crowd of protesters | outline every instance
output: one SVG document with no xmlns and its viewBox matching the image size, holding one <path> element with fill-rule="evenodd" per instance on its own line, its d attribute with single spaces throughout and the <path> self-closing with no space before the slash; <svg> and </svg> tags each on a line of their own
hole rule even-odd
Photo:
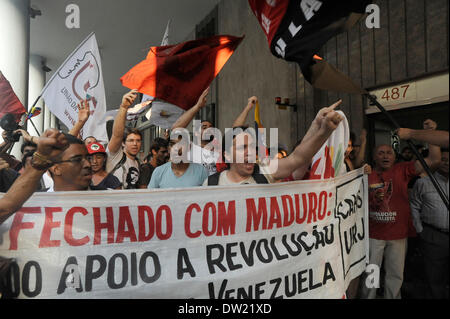
<svg viewBox="0 0 450 319">
<path fill-rule="evenodd" d="M 180 144 L 183 134 L 176 131 L 187 127 L 206 104 L 207 89 L 200 97 L 196 105 L 182 115 L 173 126 L 170 138 L 156 138 L 150 148 L 150 152 L 142 161 L 139 157 L 144 137 L 139 130 L 126 128 L 126 111 L 134 104 L 139 92 L 133 90 L 125 94 L 114 122 L 112 135 L 107 145 L 100 143 L 93 135 L 82 140 L 79 135 L 90 114 L 89 103 L 83 100 L 79 105 L 79 119 L 68 134 L 51 128 L 38 137 L 31 137 L 25 130 L 18 130 L 24 139 L 21 161 L 5 153 L 11 144 L 6 135 L 0 149 L 0 192 L 6 193 L 0 200 L 0 224 L 17 211 L 35 191 L 57 192 L 67 191 L 174 188 L 221 185 L 264 184 L 304 179 L 307 175 L 313 157 L 342 121 L 342 117 L 335 109 L 340 105 L 341 101 L 319 111 L 302 140 L 298 142 L 290 153 L 281 148 L 267 161 L 257 161 L 257 137 L 245 125 L 249 112 L 255 107 L 257 97 L 248 98 L 248 103 L 232 125 L 236 130 L 227 130 L 223 137 L 220 150 L 210 148 L 214 143 L 214 135 L 206 133 L 214 126 L 208 119 L 201 121 L 200 136 L 196 136 L 201 143 Z M 350 171 L 366 165 L 369 183 L 369 211 L 370 263 L 382 268 L 383 279 L 381 283 L 383 291 L 374 287 L 366 287 L 364 274 L 351 283 L 347 292 L 348 298 L 375 298 L 380 295 L 390 299 L 400 298 L 402 289 L 409 238 L 419 236 L 426 283 L 426 296 L 432 298 L 448 298 L 448 239 L 449 214 L 448 209 L 440 198 L 420 162 L 408 147 L 397 155 L 391 145 L 376 145 L 371 161 L 366 158 L 367 131 L 362 129 L 359 145 L 355 145 L 356 135 L 351 134 L 344 160 L 346 170 Z M 402 128 L 395 131 L 401 140 L 413 139 L 428 144 L 428 152 L 425 161 L 448 196 L 448 132 L 438 130 L 435 121 L 425 119 L 423 131 Z"/>
</svg>

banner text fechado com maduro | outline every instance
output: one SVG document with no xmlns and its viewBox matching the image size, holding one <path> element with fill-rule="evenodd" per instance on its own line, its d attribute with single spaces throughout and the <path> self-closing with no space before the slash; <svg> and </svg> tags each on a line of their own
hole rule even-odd
<svg viewBox="0 0 450 319">
<path fill-rule="evenodd" d="M 183 190 L 119 192 L 39 194 L 33 196 L 22 209 L 0 226 L 0 255 L 16 259 L 8 280 L 9 287 L 17 297 L 24 298 L 278 298 L 341 298 L 350 279 L 364 271 L 367 254 L 367 225 L 364 178 L 356 172 L 328 182 L 298 182 L 268 185 L 197 188 Z"/>
</svg>

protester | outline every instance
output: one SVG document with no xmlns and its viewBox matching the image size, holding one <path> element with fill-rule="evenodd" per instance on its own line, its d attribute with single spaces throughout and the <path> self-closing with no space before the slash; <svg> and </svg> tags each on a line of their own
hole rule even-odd
<svg viewBox="0 0 450 319">
<path fill-rule="evenodd" d="M 400 161 L 407 162 L 411 161 L 415 159 L 415 156 L 413 152 L 411 147 L 407 146 L 405 147 L 404 147 L 400 153 L 399 160 Z"/>
<path fill-rule="evenodd" d="M 124 189 L 136 189 L 138 186 L 138 182 L 140 173 L 139 168 L 140 164 L 137 157 L 140 151 L 142 142 L 142 133 L 136 129 L 125 129 L 126 116 L 128 108 L 133 104 L 136 99 L 138 94 L 137 90 L 132 90 L 124 95 L 117 115 L 114 121 L 112 135 L 107 147 L 107 152 L 108 156 L 107 161 L 107 172 L 117 177 L 122 184 Z"/>
<path fill-rule="evenodd" d="M 347 171 L 351 171 L 355 169 L 359 168 L 363 166 L 365 161 L 365 157 L 367 138 L 366 140 L 367 132 L 365 129 L 362 129 L 360 136 L 361 143 L 358 148 L 358 150 L 355 149 L 355 145 L 356 135 L 352 132 L 350 133 L 350 137 L 346 151 L 344 157 L 344 161 Z"/>
<path fill-rule="evenodd" d="M 22 129 L 19 129 L 14 132 L 20 132 L 23 138 L 23 142 L 21 146 L 21 151 L 22 155 L 21 160 L 21 165 L 16 166 L 16 169 L 20 174 L 23 173 L 23 167 L 24 169 L 23 163 L 24 157 L 29 153 L 33 153 L 37 150 L 37 146 L 33 141 L 33 139 L 37 139 L 37 137 L 31 137 L 27 131 Z"/>
<path fill-rule="evenodd" d="M 339 101 L 331 106 L 320 110 L 302 141 L 288 157 L 281 159 L 274 158 L 264 165 L 257 165 L 251 160 L 256 158 L 256 143 L 255 136 L 244 127 L 240 127 L 241 131 L 231 130 L 227 131 L 223 139 L 223 155 L 226 163 L 228 163 L 228 169 L 220 173 L 216 173 L 208 178 L 203 185 L 220 185 L 257 184 L 271 183 L 288 177 L 295 171 L 302 171 L 304 175 L 311 162 L 312 158 L 319 150 L 331 134 L 337 127 L 342 120 L 342 116 L 333 110 L 343 102 Z M 226 145 L 226 140 L 233 140 L 232 145 Z M 243 162 L 235 161 L 242 158 Z"/>
<path fill-rule="evenodd" d="M 122 189 L 122 185 L 117 177 L 106 172 L 106 162 L 107 156 L 106 151 L 103 145 L 97 142 L 87 145 L 87 149 L 90 156 L 91 154 L 90 163 L 91 161 L 92 177 L 90 188 L 92 190 L 96 190 L 113 189 L 118 190 Z"/>
<path fill-rule="evenodd" d="M 400 128 L 396 130 L 396 134 L 398 135 L 400 139 L 407 140 L 413 139 L 416 140 L 446 148 L 450 147 L 449 146 L 449 132 L 441 130 L 431 130 L 433 131 L 428 130 L 428 126 L 433 125 L 433 120 L 427 119 L 424 124 L 424 130 L 417 130 L 406 128 Z"/>
<path fill-rule="evenodd" d="M 419 161 L 411 162 L 395 163 L 395 153 L 391 145 L 378 145 L 374 150 L 374 160 L 375 166 L 373 172 L 369 176 L 369 241 L 370 245 L 369 252 L 369 263 L 381 267 L 383 261 L 385 270 L 384 291 L 384 299 L 401 299 L 401 291 L 407 246 L 407 240 L 412 224 L 407 188 L 408 183 L 413 177 L 421 174 L 424 170 Z M 428 166 L 435 167 L 439 165 L 441 154 L 438 146 L 430 145 L 430 156 L 425 159 Z M 376 288 L 362 284 L 362 298 L 376 298 Z M 365 279 L 360 282 L 365 283 Z"/>
<path fill-rule="evenodd" d="M 53 162 L 53 164 L 49 169 L 54 182 L 53 187 L 48 190 L 48 192 L 71 191 L 81 191 L 90 190 L 90 186 L 92 177 L 91 156 L 83 142 L 83 141 L 70 134 L 66 134 L 66 138 L 69 145 Z M 104 188 L 97 187 L 97 190 L 106 190 L 106 187 Z"/>
<path fill-rule="evenodd" d="M 138 183 L 140 189 L 146 189 L 151 179 L 152 174 L 155 168 L 160 166 L 164 164 L 169 160 L 169 156 L 168 147 L 169 143 L 166 139 L 160 138 L 156 138 L 153 143 L 150 149 L 150 153 L 146 162 L 140 166 L 140 175 Z"/>
<path fill-rule="evenodd" d="M 193 143 L 190 145 L 191 149 L 188 157 L 191 162 L 200 163 L 205 167 L 209 176 L 217 172 L 216 164 L 220 158 L 220 154 L 206 147 L 213 141 L 214 137 L 208 138 L 204 134 L 208 129 L 213 128 L 213 124 L 208 120 L 203 119 L 201 122 L 200 136 L 197 136 L 198 132 L 194 132 L 195 136 L 200 140 L 200 145 Z M 176 129 L 185 128 L 189 125 L 199 111 L 206 106 L 207 99 L 206 98 L 209 92 L 209 88 L 203 92 L 195 106 L 194 106 L 187 111 L 176 121 L 172 127 L 172 132 Z"/>
<path fill-rule="evenodd" d="M 20 160 L 16 159 L 15 157 L 11 155 L 6 153 L 8 149 L 10 149 L 14 143 L 14 142 L 8 140 L 7 132 L 5 131 L 2 132 L 2 136 L 4 141 L 0 147 L 0 154 L 2 154 L 3 159 L 8 162 L 9 168 L 21 173 L 22 168 L 22 164 L 21 164 L 23 157 L 27 152 L 31 152 L 36 150 L 36 145 L 33 141 L 33 137 L 30 136 L 27 131 L 22 129 L 18 129 L 14 131 L 13 130 L 13 134 L 19 134 L 23 136 L 24 143 L 21 146 L 21 150 L 22 156 Z"/>
<path fill-rule="evenodd" d="M 203 182 L 208 176 L 207 172 L 203 165 L 182 160 L 178 161 L 174 158 L 179 157 L 183 157 L 183 155 L 186 151 L 188 145 L 183 145 L 180 139 L 169 141 L 169 150 L 172 161 L 158 167 L 154 170 L 148 187 L 149 189 L 156 188 L 180 188 L 201 186 Z"/>
<path fill-rule="evenodd" d="M 37 145 L 33 142 L 32 141 L 34 137 L 30 137 L 30 139 L 26 139 L 25 136 L 27 135 L 23 135 L 24 137 L 24 142 L 21 146 L 22 160 L 23 158 L 23 156 L 27 153 L 32 153 L 37 150 Z M 27 131 L 21 130 L 25 132 Z"/>
<path fill-rule="evenodd" d="M 420 179 L 415 183 L 411 197 L 411 211 L 415 227 L 420 236 L 420 248 L 423 258 L 425 279 L 427 284 L 426 297 L 436 299 L 449 299 L 449 279 L 448 275 L 449 263 L 449 211 L 437 192 L 429 176 Z M 449 153 L 448 149 L 441 149 L 442 158 L 438 170 L 433 174 L 437 181 L 448 197 L 449 191 Z"/>
<path fill-rule="evenodd" d="M 54 129 L 47 129 L 37 140 L 38 149 L 33 156 L 32 165 L 27 167 L 22 175 L 18 177 L 7 193 L 0 199 L 0 225 L 13 214 L 22 207 L 23 203 L 31 196 L 36 189 L 41 178 L 45 172 L 53 163 L 53 159 L 61 157 L 60 155 L 68 145 L 67 136 L 60 132 Z"/>
</svg>

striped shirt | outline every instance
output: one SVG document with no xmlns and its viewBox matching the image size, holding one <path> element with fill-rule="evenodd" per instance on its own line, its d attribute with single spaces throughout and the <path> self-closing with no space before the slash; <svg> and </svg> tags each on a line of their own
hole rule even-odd
<svg viewBox="0 0 450 319">
<path fill-rule="evenodd" d="M 416 181 L 411 195 L 410 202 L 411 210 L 413 218 L 413 222 L 417 232 L 420 233 L 423 229 L 422 223 L 428 224 L 439 229 L 441 229 L 448 232 L 449 228 L 449 212 L 431 181 L 430 177 L 424 177 Z M 449 194 L 449 179 L 437 172 L 432 175 L 434 175 L 437 181 L 445 193 L 448 199 Z"/>
</svg>

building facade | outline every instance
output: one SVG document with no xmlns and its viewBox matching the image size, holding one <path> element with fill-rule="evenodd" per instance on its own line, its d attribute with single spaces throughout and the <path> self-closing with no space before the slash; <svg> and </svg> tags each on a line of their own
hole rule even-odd
<svg viewBox="0 0 450 319">
<path fill-rule="evenodd" d="M 448 43 L 448 0 L 379 0 L 374 2 L 379 8 L 380 28 L 367 28 L 365 18 L 350 30 L 331 39 L 318 54 L 351 78 L 357 84 L 377 96 L 378 101 L 390 112 L 402 127 L 421 128 L 423 120 L 430 118 L 437 122 L 440 129 L 448 130 L 448 108 L 449 104 L 448 83 L 449 58 Z M 223 0 L 193 31 L 190 39 L 219 34 L 226 34 L 246 37 L 213 83 L 209 109 L 199 117 L 209 117 L 220 130 L 230 127 L 251 96 L 256 95 L 260 100 L 262 125 L 267 128 L 278 128 L 279 142 L 289 150 L 303 137 L 319 109 L 333 103 L 339 99 L 343 99 L 342 109 L 346 115 L 352 131 L 357 135 L 357 144 L 362 127 L 368 130 L 369 146 L 390 141 L 390 133 L 394 128 L 385 115 L 360 95 L 342 94 L 314 89 L 303 77 L 297 65 L 276 58 L 270 53 L 266 38 L 250 8 L 247 1 L 233 1 Z M 288 98 L 291 104 L 297 104 L 296 112 L 293 108 L 279 109 L 275 103 L 275 97 Z M 253 114 L 248 116 L 248 124 L 253 125 Z"/>
</svg>

